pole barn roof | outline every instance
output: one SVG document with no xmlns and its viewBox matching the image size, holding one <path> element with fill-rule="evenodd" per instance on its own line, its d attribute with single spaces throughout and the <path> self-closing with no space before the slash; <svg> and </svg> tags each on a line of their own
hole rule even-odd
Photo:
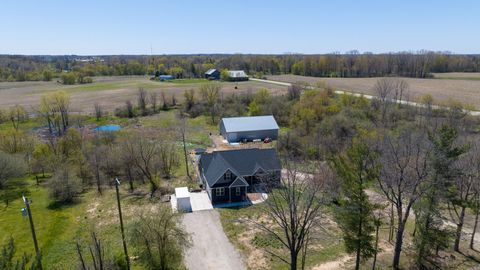
<svg viewBox="0 0 480 270">
<path fill-rule="evenodd" d="M 239 132 L 245 131 L 268 130 L 278 130 L 279 128 L 276 121 L 272 115 L 266 116 L 241 117 L 223 118 L 222 121 L 224 125 L 226 132 Z"/>
</svg>

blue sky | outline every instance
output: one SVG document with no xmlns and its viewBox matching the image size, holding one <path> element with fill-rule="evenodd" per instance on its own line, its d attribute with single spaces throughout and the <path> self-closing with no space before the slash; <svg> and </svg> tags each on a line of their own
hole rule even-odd
<svg viewBox="0 0 480 270">
<path fill-rule="evenodd" d="M 5 0 L 0 3 L 0 54 L 150 54 L 151 47 L 154 54 L 215 53 L 283 53 L 290 52 L 310 54 L 317 53 L 344 52 L 355 49 L 364 52 L 414 51 L 423 49 L 459 53 L 480 53 L 480 1 L 387 0 L 381 1 L 339 0 L 321 1 L 244 0 L 240 1 L 216 0 L 125 1 L 91 0 L 74 1 L 34 0 Z"/>
</svg>

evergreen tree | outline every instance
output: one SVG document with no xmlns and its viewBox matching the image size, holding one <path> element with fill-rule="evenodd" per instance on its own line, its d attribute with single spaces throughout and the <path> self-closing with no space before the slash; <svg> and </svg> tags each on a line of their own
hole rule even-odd
<svg viewBox="0 0 480 270">
<path fill-rule="evenodd" d="M 347 252 L 356 254 L 356 269 L 360 269 L 360 263 L 371 257 L 375 254 L 374 236 L 375 228 L 375 218 L 373 212 L 376 206 L 370 202 L 365 190 L 372 182 L 377 180 L 379 176 L 379 167 L 376 162 L 378 154 L 368 146 L 365 142 L 358 138 L 354 138 L 350 147 L 345 155 L 335 157 L 331 158 L 331 163 L 333 168 L 340 180 L 342 189 L 342 195 L 339 201 L 339 208 L 336 212 L 336 219 L 343 233 L 343 237 Z"/>
<path fill-rule="evenodd" d="M 445 194 L 447 197 L 448 191 L 452 181 L 459 173 L 454 166 L 460 155 L 464 154 L 467 148 L 455 146 L 455 141 L 457 137 L 457 131 L 452 127 L 444 125 L 437 132 L 430 134 L 430 140 L 433 145 L 433 150 L 430 156 L 430 160 L 431 178 L 424 184 L 429 185 L 427 191 L 421 198 L 415 206 L 416 220 L 416 233 L 414 243 L 416 251 L 416 263 L 420 268 L 424 268 L 431 264 L 434 256 L 438 255 L 439 250 L 447 248 L 452 238 L 452 234 L 450 230 L 444 226 L 441 211 L 441 204 Z"/>
</svg>

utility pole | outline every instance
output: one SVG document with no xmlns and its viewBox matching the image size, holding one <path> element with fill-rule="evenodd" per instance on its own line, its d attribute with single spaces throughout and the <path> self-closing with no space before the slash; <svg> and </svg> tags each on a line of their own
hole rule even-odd
<svg viewBox="0 0 480 270">
<path fill-rule="evenodd" d="M 22 198 L 26 208 L 25 207 L 27 213 L 30 225 L 35 250 L 37 259 L 39 264 L 39 269 L 42 269 L 40 258 L 40 254 L 38 246 L 34 224 L 31 213 L 30 206 L 31 201 L 27 200 L 29 199 L 23 195 L 22 194 Z"/>
<path fill-rule="evenodd" d="M 127 265 L 127 269 L 130 270 L 130 262 L 127 249 L 125 238 L 124 228 L 123 223 L 123 219 L 121 209 L 119 190 L 119 188 L 120 182 L 117 177 L 115 180 L 116 194 L 118 207 L 120 223 L 122 239 L 125 257 Z"/>
<path fill-rule="evenodd" d="M 184 115 L 182 114 L 180 114 L 181 119 L 181 128 L 180 126 L 181 131 L 183 146 L 185 162 L 187 176 L 188 176 L 191 181 L 192 179 L 191 175 L 190 177 L 189 168 L 188 159 L 186 147 L 186 140 L 185 136 L 186 130 L 186 120 Z"/>
</svg>

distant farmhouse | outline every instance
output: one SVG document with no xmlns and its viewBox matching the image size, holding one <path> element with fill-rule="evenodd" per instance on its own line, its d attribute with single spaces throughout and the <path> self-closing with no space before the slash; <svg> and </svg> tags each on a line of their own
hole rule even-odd
<svg viewBox="0 0 480 270">
<path fill-rule="evenodd" d="M 213 204 L 248 201 L 247 192 L 255 192 L 256 185 L 263 184 L 267 181 L 270 186 L 279 184 L 281 175 L 281 164 L 275 149 L 241 149 L 237 150 L 217 151 L 202 154 L 199 160 L 199 168 L 200 178 Z"/>
<path fill-rule="evenodd" d="M 249 78 L 245 71 L 241 70 L 230 70 L 228 71 L 229 75 L 229 81 L 245 81 L 249 80 Z"/>
<path fill-rule="evenodd" d="M 220 72 L 216 69 L 210 69 L 203 75 L 205 75 L 205 79 L 212 80 L 219 80 L 220 78 Z"/>
<path fill-rule="evenodd" d="M 171 75 L 159 75 L 158 78 L 160 81 L 165 81 L 172 80 L 175 78 Z"/>
<path fill-rule="evenodd" d="M 230 143 L 240 142 L 244 141 L 263 140 L 267 139 L 274 140 L 278 139 L 278 133 L 279 127 L 277 123 L 272 115 L 266 116 L 240 117 L 223 118 L 220 124 L 220 134 Z"/>
</svg>

